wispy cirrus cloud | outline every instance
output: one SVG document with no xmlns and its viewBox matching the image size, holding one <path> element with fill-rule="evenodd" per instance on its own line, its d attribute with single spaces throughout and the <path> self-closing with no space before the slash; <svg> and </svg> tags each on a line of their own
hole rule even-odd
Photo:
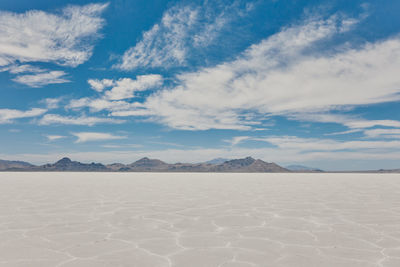
<svg viewBox="0 0 400 267">
<path fill-rule="evenodd" d="M 56 114 L 46 114 L 38 121 L 39 125 L 63 124 L 66 125 L 85 125 L 92 126 L 96 124 L 120 124 L 126 122 L 125 120 L 118 119 L 112 118 L 108 118 L 81 116 L 73 117 L 75 116 L 63 116 Z"/>
<path fill-rule="evenodd" d="M 369 150 L 372 154 L 372 150 L 378 151 L 384 149 L 395 150 L 400 148 L 400 141 L 384 141 L 368 140 L 346 141 L 340 141 L 332 139 L 314 138 L 302 138 L 294 136 L 272 136 L 263 138 L 258 138 L 255 140 L 267 142 L 278 147 L 282 149 L 293 149 L 298 150 L 303 152 L 308 151 L 332 151 L 349 150 L 354 151 Z"/>
<path fill-rule="evenodd" d="M 241 143 L 242 142 L 247 140 L 251 140 L 253 138 L 249 136 L 236 136 L 231 139 L 223 140 L 228 143 L 232 146 L 234 146 Z"/>
<path fill-rule="evenodd" d="M 75 136 L 79 139 L 76 140 L 76 143 L 81 143 L 95 141 L 115 140 L 120 139 L 124 139 L 128 137 L 124 136 L 119 136 L 108 133 L 98 132 L 77 132 L 71 134 Z"/>
<path fill-rule="evenodd" d="M 368 46 L 361 50 L 350 50 L 328 57 L 308 55 L 305 51 L 319 41 L 327 39 L 346 30 L 349 23 L 354 24 L 354 19 L 349 19 L 335 14 L 326 20 L 310 19 L 301 25 L 296 25 L 285 29 L 250 47 L 234 61 L 223 63 L 214 67 L 203 68 L 195 72 L 182 73 L 176 77 L 177 87 L 160 91 L 150 96 L 144 104 L 145 109 L 157 120 L 173 128 L 192 130 L 203 130 L 212 128 L 223 129 L 235 129 L 246 130 L 251 128 L 257 121 L 257 116 L 265 118 L 265 114 L 276 115 L 307 110 L 321 110 L 335 106 L 351 104 L 359 100 L 358 94 L 362 94 L 361 90 L 345 84 L 349 78 L 354 79 L 366 69 L 358 69 L 356 73 L 345 72 L 350 68 L 365 64 L 363 60 L 371 61 L 372 54 L 378 54 L 386 48 L 375 46 Z M 336 90 L 341 90 L 342 83 L 357 95 L 353 98 L 343 98 Z M 120 116 L 121 112 L 116 112 L 111 114 Z M 378 71 L 380 65 L 372 70 Z"/>
<path fill-rule="evenodd" d="M 98 32 L 104 24 L 104 20 L 100 17 L 102 13 L 109 4 L 90 4 L 82 6 L 69 6 L 62 9 L 60 13 L 52 13 L 36 10 L 31 10 L 24 13 L 17 13 L 2 11 L 0 13 L 0 65 L 8 65 L 17 62 L 52 62 L 61 65 L 75 67 L 86 61 L 91 55 L 93 47 L 93 40 L 98 36 Z"/>
<path fill-rule="evenodd" d="M 8 71 L 8 72 L 12 74 L 29 73 L 38 73 L 45 72 L 46 70 L 40 67 L 35 66 L 28 64 L 21 64 L 23 65 L 13 64 L 15 65 L 11 65 L 4 67 L 0 68 L 0 72 Z"/>
<path fill-rule="evenodd" d="M 40 87 L 44 86 L 48 84 L 56 84 L 70 82 L 69 80 L 65 78 L 66 74 L 64 71 L 52 71 L 39 67 L 27 64 L 20 65 L 16 64 L 0 68 L 0 72 L 8 71 L 9 73 L 17 75 L 12 79 L 15 82 L 26 85 L 32 87 Z"/>
<path fill-rule="evenodd" d="M 107 99 L 103 97 L 98 98 L 82 97 L 84 98 L 74 99 L 70 100 L 69 104 L 65 107 L 68 109 L 75 110 L 79 110 L 83 108 L 88 107 L 91 112 L 98 112 L 103 110 L 114 111 L 129 110 L 136 107 L 142 105 L 136 102 L 132 103 L 131 103 L 124 101 L 112 101 Z"/>
<path fill-rule="evenodd" d="M 65 138 L 66 138 L 66 136 L 56 135 L 46 135 L 46 137 L 48 140 L 50 142 Z"/>
<path fill-rule="evenodd" d="M 14 121 L 16 119 L 27 118 L 36 117 L 42 115 L 46 112 L 47 112 L 47 109 L 37 108 L 32 108 L 32 109 L 24 111 L 23 110 L 9 109 L 0 109 L 0 124 L 10 123 Z"/>
<path fill-rule="evenodd" d="M 398 128 L 396 129 L 373 129 L 365 130 L 364 133 L 367 137 L 372 138 L 383 138 L 396 139 L 400 139 L 400 129 Z"/>
<path fill-rule="evenodd" d="M 166 90 L 162 90 L 148 97 L 138 113 L 143 114 L 143 108 L 155 119 L 172 128 L 192 130 L 219 129 L 249 129 L 261 118 L 278 115 L 303 120 L 340 123 L 353 129 L 377 126 L 397 125 L 398 121 L 380 120 L 344 119 L 334 120 L 331 111 L 345 114 L 347 109 L 355 106 L 400 100 L 400 84 L 397 73 L 400 66 L 400 39 L 395 37 L 353 48 L 341 47 L 326 54 L 314 54 L 309 52 L 319 41 L 328 39 L 349 29 L 349 24 L 353 26 L 356 20 L 338 15 L 334 15 L 325 20 L 310 19 L 302 25 L 296 25 L 285 29 L 252 46 L 235 60 L 212 67 L 202 68 L 195 72 L 183 73 L 177 76 L 177 86 Z M 135 115 L 136 110 L 112 112 L 112 115 Z"/>
<path fill-rule="evenodd" d="M 3 66 L 0 71 L 8 71 L 12 74 L 17 74 L 13 81 L 32 87 L 40 87 L 49 84 L 54 84 L 68 82 L 65 78 L 66 73 L 63 71 L 50 71 L 37 66 L 24 63 L 29 62 L 48 62 L 63 66 L 76 67 L 89 59 L 92 53 L 94 42 L 92 42 L 100 36 L 98 32 L 104 24 L 104 20 L 101 15 L 108 5 L 108 3 L 102 4 L 90 4 L 82 6 L 69 5 L 57 13 L 52 13 L 36 10 L 31 10 L 24 13 L 17 13 L 0 11 L 0 66 Z"/>
<path fill-rule="evenodd" d="M 222 9 L 217 8 L 209 3 L 197 6 L 193 4 L 184 6 L 177 5 L 167 10 L 163 15 L 160 22 L 156 24 L 149 30 L 143 33 L 142 39 L 136 43 L 136 45 L 127 50 L 122 57 L 120 63 L 114 66 L 123 70 L 132 70 L 138 68 L 166 68 L 185 65 L 189 55 L 196 51 L 206 47 L 213 43 L 227 24 L 238 16 L 242 16 L 245 12 L 251 9 L 248 5 L 244 8 L 240 8 L 236 1 L 232 5 L 227 5 Z"/>
<path fill-rule="evenodd" d="M 12 79 L 14 81 L 18 83 L 24 84 L 31 87 L 41 87 L 45 85 L 52 84 L 56 84 L 69 82 L 69 80 L 65 78 L 66 73 L 63 71 L 48 71 L 50 72 L 45 72 L 33 74 L 19 75 Z"/>
<path fill-rule="evenodd" d="M 225 129 L 248 130 L 261 125 L 261 121 L 273 116 L 281 116 L 300 121 L 341 123 L 350 129 L 341 133 L 349 133 L 376 126 L 398 127 L 399 122 L 394 120 L 366 120 L 353 115 L 348 117 L 345 112 L 358 105 L 379 103 L 400 99 L 400 89 L 396 71 L 400 66 L 400 40 L 396 37 L 374 43 L 367 43 L 356 48 L 340 47 L 324 54 L 310 53 L 319 43 L 349 30 L 357 23 L 356 19 L 337 14 L 326 19 L 310 18 L 301 24 L 288 27 L 251 46 L 234 60 L 211 67 L 201 68 L 194 72 L 184 72 L 177 75 L 172 86 L 161 88 L 147 97 L 144 102 L 131 101 L 135 96 L 135 92 L 162 86 L 162 79 L 160 75 L 149 75 L 137 76 L 136 80 L 124 78 L 118 80 L 108 79 L 91 79 L 87 81 L 95 91 L 100 92 L 101 96 L 73 99 L 66 108 L 75 109 L 87 107 L 93 112 L 107 110 L 112 117 L 146 116 L 172 128 L 189 130 Z M 175 20 L 169 18 L 170 24 Z"/>
<path fill-rule="evenodd" d="M 375 126 L 396 127 L 400 127 L 400 121 L 394 120 L 369 120 L 361 118 L 356 115 L 351 115 L 336 113 L 335 114 L 322 112 L 320 113 L 314 113 L 300 112 L 295 114 L 291 114 L 287 117 L 290 119 L 302 121 L 317 122 L 335 123 L 339 123 L 344 125 L 351 129 L 360 129 L 370 128 Z"/>
</svg>

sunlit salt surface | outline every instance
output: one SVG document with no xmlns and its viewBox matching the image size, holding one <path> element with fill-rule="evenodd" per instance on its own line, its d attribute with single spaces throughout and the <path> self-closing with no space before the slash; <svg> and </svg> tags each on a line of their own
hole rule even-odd
<svg viewBox="0 0 400 267">
<path fill-rule="evenodd" d="M 268 174 L 118 173 L 0 173 L 0 266 L 139 266 L 180 266 L 184 267 L 205 266 L 237 267 L 246 266 L 400 266 L 400 174 Z"/>
</svg>

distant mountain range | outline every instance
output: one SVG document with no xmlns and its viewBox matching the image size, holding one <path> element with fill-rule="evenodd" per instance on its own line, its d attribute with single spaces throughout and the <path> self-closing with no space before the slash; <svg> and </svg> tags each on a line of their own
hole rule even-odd
<svg viewBox="0 0 400 267">
<path fill-rule="evenodd" d="M 288 165 L 290 166 L 286 166 L 285 168 L 291 171 L 302 172 L 323 172 L 323 170 L 316 168 L 309 167 L 301 165 Z"/>
<path fill-rule="evenodd" d="M 0 160 L 0 171 L 66 171 L 89 172 L 290 172 L 289 170 L 274 163 L 268 163 L 261 160 L 248 157 L 241 159 L 226 160 L 218 159 L 204 163 L 181 163 L 169 164 L 157 159 L 150 159 L 146 157 L 130 164 L 112 163 L 114 164 L 104 165 L 100 163 L 92 163 L 88 164 L 74 161 L 68 158 L 63 158 L 55 163 L 36 166 L 26 162 Z"/>
<path fill-rule="evenodd" d="M 0 160 L 0 170 L 4 170 L 16 168 L 26 168 L 33 167 L 33 165 L 29 163 L 21 161 L 14 161 Z"/>
<path fill-rule="evenodd" d="M 0 171 L 39 171 L 48 172 L 53 171 L 62 172 L 66 171 L 77 172 L 226 172 L 259 173 L 286 173 L 290 172 L 299 173 L 312 173 L 325 172 L 319 169 L 298 165 L 290 165 L 284 168 L 274 163 L 269 163 L 262 160 L 249 157 L 238 159 L 225 159 L 219 158 L 202 163 L 178 163 L 170 164 L 157 159 L 150 159 L 146 157 L 129 164 L 116 163 L 105 165 L 98 163 L 82 163 L 65 157 L 54 163 L 37 166 L 24 161 L 14 161 L 0 160 Z M 381 169 L 382 170 L 362 171 L 358 172 L 373 173 L 400 173 L 400 169 L 387 170 Z"/>
</svg>

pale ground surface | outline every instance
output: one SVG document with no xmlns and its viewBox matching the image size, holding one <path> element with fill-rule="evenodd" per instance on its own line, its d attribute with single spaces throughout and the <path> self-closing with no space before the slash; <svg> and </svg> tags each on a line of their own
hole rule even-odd
<svg viewBox="0 0 400 267">
<path fill-rule="evenodd" d="M 400 175 L 364 174 L 231 174 L 83 173 L 0 173 L 0 266 L 113 266 L 180 266 L 184 267 L 207 266 L 235 267 L 256 266 L 294 266 L 298 267 L 347 266 L 400 266 Z"/>
</svg>

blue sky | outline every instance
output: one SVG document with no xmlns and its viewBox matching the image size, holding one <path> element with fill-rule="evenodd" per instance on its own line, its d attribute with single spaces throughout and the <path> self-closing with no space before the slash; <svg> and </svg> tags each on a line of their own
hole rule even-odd
<svg viewBox="0 0 400 267">
<path fill-rule="evenodd" d="M 83 1 L 15 1 L 0 1 L 0 158 L 24 160 L 38 164 L 54 161 L 63 156 L 86 162 L 93 161 L 108 163 L 116 162 L 129 163 L 146 156 L 170 162 L 199 162 L 218 157 L 235 158 L 250 156 L 283 165 L 300 164 L 331 170 L 400 168 L 400 30 L 400 1 L 282 1 L 134 1 L 120 0 L 105 2 Z"/>
</svg>

